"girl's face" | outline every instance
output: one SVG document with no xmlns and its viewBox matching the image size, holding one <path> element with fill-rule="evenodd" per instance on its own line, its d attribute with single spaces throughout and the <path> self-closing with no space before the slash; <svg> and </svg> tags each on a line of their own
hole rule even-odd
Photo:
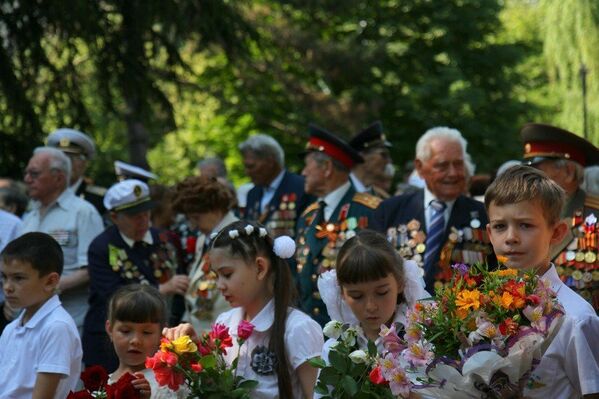
<svg viewBox="0 0 599 399">
<path fill-rule="evenodd" d="M 343 284 L 342 289 L 342 294 L 344 299 L 360 322 L 368 338 L 373 338 L 377 336 L 380 330 L 380 325 L 389 323 L 392 319 L 397 306 L 397 297 L 402 292 L 402 288 L 393 274 L 389 273 L 386 277 L 374 281 L 351 284 Z"/>
<path fill-rule="evenodd" d="M 160 344 L 161 332 L 161 327 L 160 323 L 144 323 L 126 322 L 117 320 L 112 325 L 108 320 L 106 323 L 106 329 L 112 341 L 120 363 L 120 368 L 124 367 L 136 371 L 144 369 L 146 357 L 151 356 L 156 352 Z"/>
</svg>

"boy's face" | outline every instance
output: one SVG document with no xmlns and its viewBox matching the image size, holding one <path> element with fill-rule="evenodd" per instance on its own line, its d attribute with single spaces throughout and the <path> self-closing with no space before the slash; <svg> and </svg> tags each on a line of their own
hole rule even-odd
<svg viewBox="0 0 599 399">
<path fill-rule="evenodd" d="M 521 270 L 535 269 L 538 275 L 542 275 L 548 270 L 550 258 L 550 246 L 559 243 L 567 231 L 567 226 L 560 222 L 550 226 L 543 213 L 542 207 L 538 201 L 523 201 L 518 203 L 499 206 L 492 202 L 489 207 L 489 223 L 486 228 L 496 254 L 507 258 L 506 266 Z"/>
<path fill-rule="evenodd" d="M 41 277 L 39 271 L 33 268 L 30 263 L 17 260 L 12 260 L 7 262 L 0 262 L 0 269 L 5 297 L 6 302 L 13 308 L 26 308 L 28 314 L 32 315 L 47 299 L 53 295 L 54 291 L 58 284 L 59 278 L 58 273 L 53 272 Z"/>
</svg>

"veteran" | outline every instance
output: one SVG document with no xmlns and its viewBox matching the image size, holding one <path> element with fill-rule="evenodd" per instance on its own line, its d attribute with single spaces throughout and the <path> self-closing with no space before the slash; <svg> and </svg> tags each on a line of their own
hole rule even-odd
<svg viewBox="0 0 599 399">
<path fill-rule="evenodd" d="M 596 220 L 599 216 L 599 198 L 586 192 L 580 187 L 584 181 L 584 167 L 599 164 L 599 149 L 591 143 L 571 132 L 554 126 L 537 123 L 528 123 L 521 129 L 520 134 L 524 143 L 524 162 L 543 171 L 553 180 L 565 190 L 567 200 L 561 214 L 571 228 L 568 234 L 562 242 L 552 248 L 551 257 L 559 274 L 567 285 L 593 304 L 595 310 L 599 311 L 599 224 Z"/>
<path fill-rule="evenodd" d="M 416 147 L 415 167 L 418 173 L 425 181 L 425 187 L 413 192 L 396 196 L 382 202 L 375 213 L 373 223 L 375 229 L 387 235 L 388 240 L 395 246 L 402 258 L 415 260 L 422 269 L 428 292 L 434 292 L 434 288 L 441 286 L 452 278 L 451 265 L 455 263 L 471 264 L 485 261 L 490 254 L 490 262 L 494 259 L 485 229 L 488 220 L 483 204 L 462 194 L 466 191 L 466 141 L 458 130 L 444 127 L 437 127 L 427 131 L 418 141 Z"/>
<path fill-rule="evenodd" d="M 306 148 L 305 165 L 302 174 L 305 178 L 305 191 L 317 197 L 317 201 L 311 204 L 300 216 L 297 226 L 297 238 L 298 246 L 296 254 L 297 263 L 295 273 L 300 293 L 300 305 L 302 310 L 310 315 L 323 326 L 330 319 L 324 304 L 320 297 L 317 286 L 318 276 L 323 272 L 335 267 L 335 260 L 338 251 L 345 241 L 355 235 L 357 231 L 367 228 L 374 209 L 379 205 L 380 199 L 369 194 L 357 192 L 350 182 L 349 175 L 351 168 L 357 163 L 362 162 L 361 156 L 344 141 L 321 128 L 311 124 L 309 129 L 310 137 Z"/>
</svg>

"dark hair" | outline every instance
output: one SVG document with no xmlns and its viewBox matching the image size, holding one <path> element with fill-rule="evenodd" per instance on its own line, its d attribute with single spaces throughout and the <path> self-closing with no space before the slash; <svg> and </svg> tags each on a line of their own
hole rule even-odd
<svg viewBox="0 0 599 399">
<path fill-rule="evenodd" d="M 235 199 L 230 189 L 215 178 L 203 176 L 191 176 L 176 185 L 175 190 L 175 195 L 173 201 L 173 208 L 178 212 L 189 214 L 194 213 L 209 212 L 215 210 L 226 212 L 233 206 Z"/>
<path fill-rule="evenodd" d="M 338 253 L 336 265 L 337 278 L 339 285 L 360 283 L 373 281 L 387 277 L 390 273 L 394 276 L 400 285 L 403 285 L 403 260 L 396 252 L 392 246 L 382 234 L 371 230 L 361 230 L 353 237 L 345 242 Z"/>
<path fill-rule="evenodd" d="M 22 217 L 27 208 L 28 204 L 28 197 L 22 191 L 18 189 L 17 182 L 8 187 L 0 187 L 0 197 L 5 206 L 9 207 L 14 206 L 14 214 L 19 217 Z"/>
<path fill-rule="evenodd" d="M 2 253 L 2 259 L 4 263 L 15 261 L 25 262 L 30 264 L 32 268 L 38 271 L 40 276 L 44 276 L 56 271 L 61 276 L 63 269 L 63 253 L 62 249 L 56 240 L 48 234 L 39 232 L 31 232 L 23 235 L 7 244 Z"/>
<path fill-rule="evenodd" d="M 269 349 L 275 353 L 277 360 L 276 369 L 278 380 L 279 398 L 292 398 L 291 377 L 289 373 L 289 360 L 286 354 L 284 337 L 288 308 L 293 302 L 295 298 L 295 289 L 292 280 L 290 268 L 286 261 L 275 255 L 273 251 L 273 239 L 268 235 L 260 237 L 259 230 L 264 227 L 256 223 L 244 221 L 238 221 L 230 224 L 222 229 L 212 243 L 212 248 L 227 248 L 232 256 L 241 258 L 247 263 L 253 263 L 258 255 L 265 257 L 270 260 L 270 278 L 273 285 L 274 307 L 274 321 L 270 334 Z M 238 231 L 238 237 L 231 239 L 228 233 L 234 230 Z M 250 224 L 253 228 L 253 232 L 248 235 L 245 229 Z"/>
<path fill-rule="evenodd" d="M 552 225 L 559 221 L 561 212 L 565 199 L 565 193 L 563 189 L 549 178 L 544 172 L 529 166 L 519 165 L 510 168 L 497 177 L 497 179 L 490 185 L 485 194 L 485 206 L 488 214 L 491 203 L 500 206 L 518 203 L 524 201 L 538 201 L 541 207 L 548 224 Z"/>
<path fill-rule="evenodd" d="M 164 327 L 166 323 L 166 304 L 163 298 L 157 289 L 149 285 L 143 284 L 128 284 L 118 289 L 112 296 L 108 305 L 108 319 L 113 326 L 116 321 L 139 323 L 158 323 Z"/>
</svg>

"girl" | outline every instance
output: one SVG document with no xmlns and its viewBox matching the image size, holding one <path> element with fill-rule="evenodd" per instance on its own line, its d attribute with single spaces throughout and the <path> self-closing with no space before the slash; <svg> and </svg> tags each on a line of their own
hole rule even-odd
<svg viewBox="0 0 599 399">
<path fill-rule="evenodd" d="M 358 338 L 360 345 L 366 348 L 368 339 L 373 340 L 382 351 L 382 341 L 378 335 L 382 324 L 389 326 L 396 321 L 405 326 L 407 322 L 406 311 L 419 299 L 431 296 L 424 290 L 424 282 L 418 267 L 414 261 L 403 261 L 390 244 L 381 234 L 368 230 L 362 230 L 357 235 L 346 241 L 340 250 L 337 259 L 337 270 L 322 274 L 318 281 L 318 287 L 331 319 L 352 325 L 361 325 L 364 335 Z M 323 348 L 323 359 L 328 360 L 328 355 L 331 345 L 337 340 L 329 338 Z"/>
<path fill-rule="evenodd" d="M 232 363 L 239 349 L 236 343 L 237 326 L 243 320 L 250 321 L 254 326 L 254 331 L 241 349 L 238 362 L 238 376 L 259 381 L 258 387 L 252 392 L 252 398 L 312 398 L 318 370 L 308 364 L 308 360 L 319 356 L 323 345 L 323 337 L 321 327 L 308 316 L 296 309 L 291 308 L 294 290 L 288 264 L 283 259 L 291 257 L 295 252 L 295 244 L 289 236 L 282 236 L 273 241 L 262 226 L 240 220 L 227 226 L 214 238 L 210 252 L 211 266 L 218 276 L 217 286 L 225 299 L 235 308 L 220 315 L 215 322 L 227 325 L 235 346 L 227 351 L 227 362 Z M 165 331 L 165 337 L 174 339 L 182 335 L 194 335 L 193 328 L 188 324 Z"/>
<path fill-rule="evenodd" d="M 108 307 L 108 319 L 106 323 L 106 330 L 112 342 L 119 361 L 119 365 L 116 371 L 110 375 L 109 384 L 115 383 L 126 371 L 140 378 L 133 381 L 133 385 L 139 390 L 143 398 L 157 399 L 162 398 L 186 398 L 185 393 L 181 390 L 174 392 L 167 387 L 159 387 L 151 370 L 145 368 L 146 357 L 154 355 L 160 345 L 161 331 L 165 324 L 166 316 L 166 304 L 157 289 L 148 285 L 131 284 L 118 289 L 110 300 Z"/>
</svg>

